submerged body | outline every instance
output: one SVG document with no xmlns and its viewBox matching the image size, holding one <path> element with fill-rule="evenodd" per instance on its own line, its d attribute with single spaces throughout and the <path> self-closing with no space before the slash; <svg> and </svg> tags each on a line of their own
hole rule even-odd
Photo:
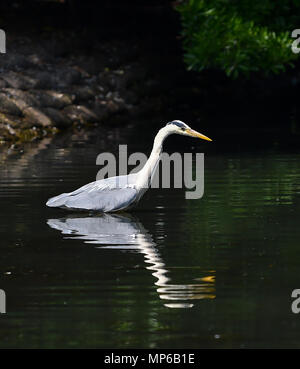
<svg viewBox="0 0 300 369">
<path fill-rule="evenodd" d="M 149 187 L 157 167 L 162 149 L 163 141 L 171 134 L 178 134 L 196 137 L 211 141 L 209 138 L 193 130 L 183 122 L 177 120 L 169 123 L 159 131 L 155 138 L 153 148 L 150 156 L 144 167 L 137 173 L 127 175 L 112 177 L 89 183 L 70 193 L 65 193 L 49 199 L 46 204 L 48 207 L 59 207 L 74 210 L 83 210 L 105 212 L 116 212 L 131 208 L 138 202 Z"/>
</svg>

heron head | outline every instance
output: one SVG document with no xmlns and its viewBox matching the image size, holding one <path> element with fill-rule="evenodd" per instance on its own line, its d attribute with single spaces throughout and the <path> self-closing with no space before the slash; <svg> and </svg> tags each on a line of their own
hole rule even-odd
<svg viewBox="0 0 300 369">
<path fill-rule="evenodd" d="M 210 141 L 212 141 L 211 139 L 204 135 L 196 131 L 191 128 L 186 124 L 183 122 L 179 120 L 176 120 L 169 122 L 166 126 L 171 134 L 172 133 L 189 136 L 191 137 L 195 137 Z"/>
</svg>

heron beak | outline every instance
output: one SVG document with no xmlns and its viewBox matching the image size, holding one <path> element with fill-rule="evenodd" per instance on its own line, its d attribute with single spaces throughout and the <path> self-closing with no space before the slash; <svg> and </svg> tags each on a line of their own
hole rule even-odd
<svg viewBox="0 0 300 369">
<path fill-rule="evenodd" d="M 191 129 L 187 129 L 186 132 L 189 136 L 200 138 L 204 140 L 211 141 L 212 141 L 211 139 L 204 135 L 196 131 Z"/>
</svg>

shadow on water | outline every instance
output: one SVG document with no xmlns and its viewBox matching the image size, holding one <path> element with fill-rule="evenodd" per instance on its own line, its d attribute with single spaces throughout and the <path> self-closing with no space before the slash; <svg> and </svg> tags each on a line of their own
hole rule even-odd
<svg viewBox="0 0 300 369">
<path fill-rule="evenodd" d="M 164 301 L 168 301 L 163 305 L 170 308 L 190 308 L 194 306 L 192 300 L 205 299 L 211 299 L 215 298 L 215 290 L 213 284 L 213 279 L 206 277 L 201 278 L 203 283 L 191 284 L 172 284 L 169 276 L 170 272 L 158 250 L 152 236 L 144 227 L 138 219 L 128 215 L 115 215 L 105 214 L 101 216 L 87 217 L 72 217 L 57 219 L 50 219 L 46 222 L 51 228 L 59 230 L 63 234 L 65 239 L 77 239 L 84 240 L 84 243 L 102 245 L 96 248 L 100 250 L 109 249 L 131 251 L 135 250 L 143 255 L 146 269 L 151 271 L 156 280 L 154 283 L 156 287 L 158 295 Z"/>
</svg>

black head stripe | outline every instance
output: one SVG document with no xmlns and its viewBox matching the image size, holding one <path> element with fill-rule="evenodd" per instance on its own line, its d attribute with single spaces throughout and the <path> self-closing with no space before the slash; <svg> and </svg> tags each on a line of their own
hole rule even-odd
<svg viewBox="0 0 300 369">
<path fill-rule="evenodd" d="M 175 125 L 180 128 L 186 128 L 187 126 L 183 123 L 179 121 L 173 121 L 166 124 L 168 125 L 170 124 Z"/>
</svg>

